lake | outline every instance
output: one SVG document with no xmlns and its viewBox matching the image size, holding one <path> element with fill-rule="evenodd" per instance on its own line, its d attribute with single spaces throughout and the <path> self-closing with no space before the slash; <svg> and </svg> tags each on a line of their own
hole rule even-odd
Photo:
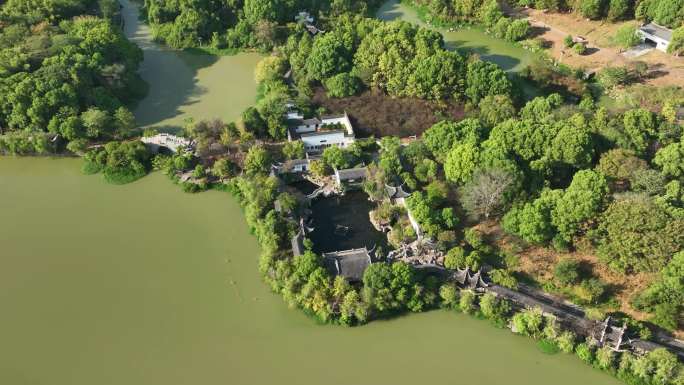
<svg viewBox="0 0 684 385">
<path fill-rule="evenodd" d="M 518 72 L 527 66 L 533 58 L 533 54 L 519 46 L 505 40 L 496 38 L 485 33 L 482 29 L 475 27 L 464 27 L 451 32 L 445 29 L 432 27 L 420 20 L 416 11 L 398 0 L 389 0 L 377 11 L 377 17 L 383 20 L 392 20 L 399 19 L 439 31 L 444 37 L 445 44 L 448 49 L 457 50 L 461 52 L 470 52 L 479 54 L 482 59 L 495 63 L 507 72 Z"/>
<path fill-rule="evenodd" d="M 164 131 L 176 131 L 184 126 L 185 119 L 192 118 L 196 120 L 221 118 L 229 122 L 238 118 L 243 111 L 255 103 L 256 93 L 254 77 L 254 68 L 262 56 L 255 53 L 246 53 L 230 56 L 217 56 L 197 54 L 170 49 L 159 45 L 152 41 L 151 29 L 145 24 L 139 21 L 139 12 L 134 0 L 120 0 L 124 7 L 122 14 L 125 21 L 125 33 L 129 39 L 139 45 L 144 50 L 144 59 L 139 72 L 149 85 L 149 95 L 133 110 L 140 126 L 154 128 Z"/>
<path fill-rule="evenodd" d="M 286 384 L 299 385 L 429 384 L 532 385 L 619 384 L 616 380 L 583 364 L 573 356 L 540 354 L 533 341 L 464 315 L 443 311 L 415 314 L 388 321 L 377 321 L 359 328 L 320 326 L 297 310 L 290 309 L 260 281 L 257 269 L 258 244 L 248 231 L 239 206 L 228 194 L 212 191 L 196 195 L 186 194 L 157 172 L 130 185 L 114 186 L 104 183 L 101 176 L 82 176 L 79 159 L 1 158 L 0 163 L 0 199 L 3 219 L 0 223 L 0 342 L 0 383 L 16 385 Z"/>
<path fill-rule="evenodd" d="M 238 204 L 227 194 L 214 191 L 193 195 L 184 193 L 159 172 L 125 186 L 107 185 L 99 175 L 82 176 L 79 159 L 21 158 L 0 158 L 0 355 L 0 384 L 17 385 L 216 385 L 290 384 L 294 385 L 441 384 L 573 385 L 577 384 L 614 385 L 618 381 L 581 363 L 575 356 L 540 354 L 533 341 L 464 315 L 443 311 L 411 315 L 356 328 L 318 325 L 299 311 L 291 309 L 260 280 L 257 269 L 258 245 L 248 230 Z M 218 58 L 189 56 L 157 47 L 146 38 L 140 39 L 146 54 L 143 74 L 153 89 L 135 113 L 148 126 L 177 128 L 185 117 L 200 114 L 234 117 L 252 102 L 255 92 L 251 74 L 258 57 L 249 54 Z M 133 24 L 134 9 L 126 8 L 127 33 L 137 37 L 150 35 L 145 27 Z M 180 73 L 164 72 L 175 67 Z"/>
</svg>

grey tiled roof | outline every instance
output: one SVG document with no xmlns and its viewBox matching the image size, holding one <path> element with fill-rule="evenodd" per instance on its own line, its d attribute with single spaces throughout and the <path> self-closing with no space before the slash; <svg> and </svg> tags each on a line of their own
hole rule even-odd
<svg viewBox="0 0 684 385">
<path fill-rule="evenodd" d="M 673 31 L 664 27 L 658 25 L 654 23 L 650 23 L 640 27 L 640 30 L 648 34 L 658 37 L 667 41 L 671 41 L 672 37 Z"/>
<path fill-rule="evenodd" d="M 366 268 L 371 264 L 371 257 L 366 247 L 362 248 L 335 252 L 323 253 L 324 261 L 329 271 L 335 275 L 339 275 L 351 281 L 361 281 Z"/>
</svg>

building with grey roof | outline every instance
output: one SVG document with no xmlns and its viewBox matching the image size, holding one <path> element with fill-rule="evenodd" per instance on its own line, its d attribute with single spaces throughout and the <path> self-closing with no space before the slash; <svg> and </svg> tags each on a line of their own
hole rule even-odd
<svg viewBox="0 0 684 385">
<path fill-rule="evenodd" d="M 655 48 L 661 51 L 666 52 L 669 45 L 672 40 L 673 31 L 669 29 L 654 23 L 649 23 L 640 27 L 637 31 L 641 38 L 644 43 L 649 43 L 655 46 Z"/>
<path fill-rule="evenodd" d="M 332 275 L 339 275 L 350 281 L 355 282 L 361 281 L 364 273 L 366 269 L 372 262 L 370 254 L 366 247 L 334 252 L 323 253 L 324 261 L 325 265 Z"/>
</svg>

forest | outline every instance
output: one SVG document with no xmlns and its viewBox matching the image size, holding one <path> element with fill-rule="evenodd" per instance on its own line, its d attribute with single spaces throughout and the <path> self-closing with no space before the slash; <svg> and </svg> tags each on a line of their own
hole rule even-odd
<svg viewBox="0 0 684 385">
<path fill-rule="evenodd" d="M 143 53 L 123 36 L 116 23 L 117 7 L 108 1 L 38 1 L 8 0 L 0 11 L 0 152 L 24 154 L 53 152 L 65 142 L 67 151 L 83 155 L 85 173 L 102 173 L 109 183 L 128 183 L 154 169 L 164 172 L 188 192 L 214 188 L 230 191 L 243 206 L 246 219 L 263 250 L 258 264 L 266 282 L 289 303 L 322 322 L 357 325 L 407 312 L 418 312 L 441 307 L 483 317 L 500 326 L 511 323 L 518 332 L 538 340 L 544 349 L 574 353 L 581 359 L 632 384 L 677 384 L 684 376 L 674 355 L 660 348 L 640 357 L 594 346 L 562 328 L 538 309 L 514 310 L 508 301 L 489 295 L 480 296 L 403 262 L 371 264 L 359 285 L 331 275 L 308 240 L 303 254 L 293 258 L 289 243 L 297 228 L 297 200 L 278 190 L 278 180 L 269 175 L 273 162 L 302 158 L 304 145 L 284 142 L 287 136 L 286 105 L 291 100 L 308 118 L 322 112 L 311 100 L 314 89 L 323 89 L 329 98 L 352 97 L 367 89 L 392 98 L 418 98 L 437 105 L 462 104 L 466 117 L 456 120 L 446 114 L 409 144 L 392 137 L 361 139 L 348 148 L 328 148 L 311 165 L 311 174 L 324 178 L 336 169 L 366 164 L 370 173 L 362 188 L 372 199 L 381 200 L 385 185 L 404 185 L 412 194 L 406 203 L 421 227 L 445 255 L 444 268 L 486 268 L 493 283 L 514 289 L 525 284 L 556 294 L 587 308 L 587 314 L 599 320 L 608 314 L 629 324 L 631 334 L 647 340 L 659 332 L 681 333 L 684 307 L 684 135 L 678 110 L 684 103 L 681 92 L 673 92 L 631 108 L 609 109 L 600 104 L 597 97 L 638 77 L 638 69 L 601 71 L 596 82 L 539 60 L 524 74 L 542 90 L 544 96 L 528 97 L 514 78 L 495 65 L 478 57 L 447 50 L 440 33 L 401 21 L 385 22 L 366 17 L 380 2 L 271 0 L 185 1 L 145 0 L 146 17 L 158 39 L 173 47 L 254 48 L 271 53 L 255 69 L 259 98 L 236 122 L 200 119 L 189 123 L 183 133 L 196 142 L 196 152 L 152 156 L 140 142 L 124 140 L 138 135 L 133 116 L 126 106 L 144 94 L 146 88 L 136 73 Z M 528 25 L 503 18 L 497 2 L 431 2 L 425 5 L 454 20 L 487 23 L 512 41 L 526 36 Z M 385 206 L 379 213 L 392 221 L 394 243 L 416 239 L 398 210 Z M 679 24 L 678 13 L 661 11 L 662 0 L 642 2 L 632 12 L 658 20 L 667 12 Z M 643 288 L 625 297 L 608 277 L 645 277 Z M 530 254 L 552 254 L 547 276 L 538 276 L 524 266 Z M 303 7 L 318 16 L 325 33 L 313 34 L 294 19 Z M 274 210 L 276 200 L 283 211 Z"/>
<path fill-rule="evenodd" d="M 61 0 L 49 1 L 10 0 L 4 3 L 0 11 L 0 24 L 4 25 L 0 33 L 0 96 L 0 152 L 24 154 L 53 152 L 68 141 L 76 152 L 82 150 L 87 142 L 121 139 L 131 135 L 135 125 L 134 117 L 126 106 L 146 93 L 145 85 L 136 72 L 142 57 L 142 51 L 127 40 L 113 21 L 119 10 L 118 3 L 112 0 L 92 1 Z"/>
</svg>

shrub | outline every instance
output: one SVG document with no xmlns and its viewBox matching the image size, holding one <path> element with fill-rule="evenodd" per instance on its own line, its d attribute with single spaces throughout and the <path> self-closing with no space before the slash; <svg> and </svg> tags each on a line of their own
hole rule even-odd
<svg viewBox="0 0 684 385">
<path fill-rule="evenodd" d="M 614 38 L 614 42 L 619 46 L 625 49 L 632 47 L 640 43 L 641 39 L 638 34 L 635 26 L 631 25 L 624 25 L 618 29 Z"/>
<path fill-rule="evenodd" d="M 542 339 L 537 342 L 537 346 L 542 353 L 547 354 L 555 354 L 559 352 L 560 350 L 558 345 L 557 345 L 555 341 L 549 339 L 543 338 L 545 339 Z"/>
<path fill-rule="evenodd" d="M 563 41 L 565 47 L 568 48 L 572 47 L 574 43 L 573 37 L 570 35 L 569 35 L 565 37 Z"/>
<path fill-rule="evenodd" d="M 341 73 L 325 80 L 324 84 L 329 96 L 333 98 L 339 98 L 352 96 L 358 93 L 361 88 L 361 82 L 359 78 L 348 73 Z"/>
<path fill-rule="evenodd" d="M 475 304 L 476 296 L 474 292 L 470 290 L 462 290 L 460 294 L 459 305 L 460 310 L 467 314 L 471 314 L 475 312 L 476 308 L 475 309 Z"/>
<path fill-rule="evenodd" d="M 579 55 L 583 55 L 585 54 L 587 49 L 586 45 L 581 43 L 578 43 L 573 46 L 573 50 Z"/>
<path fill-rule="evenodd" d="M 575 260 L 569 259 L 563 259 L 557 263 L 554 269 L 554 275 L 556 279 L 560 284 L 565 285 L 569 285 L 575 283 L 579 278 L 579 262 Z"/>
<path fill-rule="evenodd" d="M 565 331 L 556 338 L 556 342 L 560 350 L 565 353 L 572 353 L 574 349 L 575 335 L 569 331 Z"/>
<path fill-rule="evenodd" d="M 594 359 L 594 352 L 591 346 L 590 346 L 586 343 L 579 343 L 575 349 L 575 352 L 578 357 L 579 358 L 586 363 L 590 363 L 589 364 L 593 363 Z"/>
</svg>

